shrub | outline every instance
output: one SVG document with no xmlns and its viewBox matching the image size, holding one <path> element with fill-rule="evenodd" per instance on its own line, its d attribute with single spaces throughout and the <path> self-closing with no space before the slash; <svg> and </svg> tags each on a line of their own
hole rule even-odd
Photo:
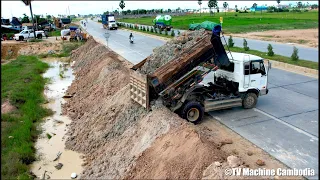
<svg viewBox="0 0 320 180">
<path fill-rule="evenodd" d="M 145 26 L 143 26 L 142 31 L 146 31 Z"/>
<path fill-rule="evenodd" d="M 271 44 L 269 44 L 267 48 L 268 50 L 267 56 L 268 55 L 269 56 L 273 56 L 274 55 L 273 48 Z"/>
<path fill-rule="evenodd" d="M 243 46 L 245 51 L 248 51 L 250 48 L 248 46 L 246 39 L 244 39 Z"/>
<path fill-rule="evenodd" d="M 293 61 L 297 61 L 299 58 L 298 54 L 298 50 L 294 45 L 293 50 L 293 52 L 291 56 L 291 58 Z"/>
<path fill-rule="evenodd" d="M 231 35 L 228 40 L 228 46 L 230 47 L 234 47 L 234 43 Z"/>
<path fill-rule="evenodd" d="M 148 32 L 150 31 L 148 26 L 146 29 L 147 33 Z"/>
<path fill-rule="evenodd" d="M 238 14 L 235 14 L 235 16 L 238 16 Z"/>
<path fill-rule="evenodd" d="M 178 35 L 180 35 L 180 31 L 178 30 L 177 34 L 178 32 Z"/>
<path fill-rule="evenodd" d="M 152 33 L 154 32 L 154 31 L 152 27 L 150 29 L 151 34 Z"/>
<path fill-rule="evenodd" d="M 174 37 L 175 35 L 175 33 L 173 29 L 171 31 L 171 36 Z"/>
<path fill-rule="evenodd" d="M 165 35 L 168 35 L 168 32 L 166 28 L 165 31 Z"/>
</svg>

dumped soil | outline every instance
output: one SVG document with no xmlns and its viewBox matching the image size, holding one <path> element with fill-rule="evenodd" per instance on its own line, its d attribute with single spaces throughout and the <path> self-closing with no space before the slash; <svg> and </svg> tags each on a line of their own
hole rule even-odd
<svg viewBox="0 0 320 180">
<path fill-rule="evenodd" d="M 183 32 L 180 36 L 173 39 L 169 41 L 167 41 L 165 45 L 158 47 L 154 49 L 152 54 L 148 57 L 146 62 L 145 63 L 139 70 L 141 73 L 146 74 L 150 74 L 152 73 L 160 67 L 173 59 L 177 58 L 184 50 L 189 48 L 195 45 L 197 41 L 205 36 L 206 36 L 205 30 L 201 29 L 202 30 L 191 31 L 187 31 Z"/>
<path fill-rule="evenodd" d="M 255 39 L 270 41 L 280 42 L 287 43 L 293 43 L 310 47 L 314 47 L 317 48 L 318 46 L 318 34 L 319 30 L 317 29 L 302 29 L 298 30 L 276 30 L 260 32 L 253 32 L 242 34 L 230 34 L 235 37 L 239 37 Z"/>
<path fill-rule="evenodd" d="M 70 116 L 72 120 L 67 133 L 66 148 L 77 151 L 84 154 L 83 172 L 79 175 L 81 179 L 122 179 L 159 178 L 163 179 L 172 178 L 222 178 L 229 179 L 233 177 L 224 176 L 225 169 L 233 166 L 244 167 L 244 163 L 240 154 L 231 158 L 233 162 L 228 162 L 232 153 L 223 150 L 222 147 L 230 146 L 235 139 L 227 140 L 220 138 L 208 128 L 191 124 L 181 118 L 159 103 L 155 103 L 149 113 L 139 105 L 130 100 L 129 83 L 129 69 L 132 65 L 106 47 L 91 39 L 84 45 L 72 52 L 73 65 L 76 78 L 68 89 L 66 93 L 70 98 L 63 106 L 63 114 Z M 274 161 L 270 156 L 265 161 L 267 165 Z M 281 163 L 275 164 L 272 168 L 284 167 Z M 255 154 L 257 147 L 252 147 Z M 236 138 L 240 138 L 240 136 L 233 134 Z M 242 146 L 242 143 L 237 143 L 237 146 Z M 242 152 L 247 147 L 241 147 Z M 245 162 L 250 165 L 255 162 Z M 241 178 L 237 175 L 236 179 Z"/>
</svg>

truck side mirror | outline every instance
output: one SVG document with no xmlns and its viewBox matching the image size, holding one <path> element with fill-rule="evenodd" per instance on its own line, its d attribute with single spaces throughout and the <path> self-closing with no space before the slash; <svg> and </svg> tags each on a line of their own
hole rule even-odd
<svg viewBox="0 0 320 180">
<path fill-rule="evenodd" d="M 271 64 L 273 63 L 269 62 L 268 63 L 268 69 L 271 69 Z"/>
</svg>

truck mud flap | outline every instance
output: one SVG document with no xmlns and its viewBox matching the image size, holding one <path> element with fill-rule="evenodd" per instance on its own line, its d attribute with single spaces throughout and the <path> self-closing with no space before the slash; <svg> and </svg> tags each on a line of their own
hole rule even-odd
<svg viewBox="0 0 320 180">
<path fill-rule="evenodd" d="M 205 112 L 208 112 L 216 110 L 225 109 L 240 106 L 242 106 L 242 99 L 240 98 L 232 98 L 234 99 L 218 100 L 205 100 L 204 104 Z"/>
<path fill-rule="evenodd" d="M 145 75 L 140 74 L 140 73 L 135 71 L 131 71 L 130 76 L 130 98 L 148 110 L 149 110 L 149 96 L 148 92 L 149 92 L 147 81 L 147 76 Z"/>
</svg>

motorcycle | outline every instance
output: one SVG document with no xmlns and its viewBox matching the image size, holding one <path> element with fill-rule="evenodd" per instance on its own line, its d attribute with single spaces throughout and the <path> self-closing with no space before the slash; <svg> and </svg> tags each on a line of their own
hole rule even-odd
<svg viewBox="0 0 320 180">
<path fill-rule="evenodd" d="M 134 40 L 133 35 L 132 38 L 131 36 L 129 40 L 132 45 L 133 43 L 133 38 Z"/>
</svg>

